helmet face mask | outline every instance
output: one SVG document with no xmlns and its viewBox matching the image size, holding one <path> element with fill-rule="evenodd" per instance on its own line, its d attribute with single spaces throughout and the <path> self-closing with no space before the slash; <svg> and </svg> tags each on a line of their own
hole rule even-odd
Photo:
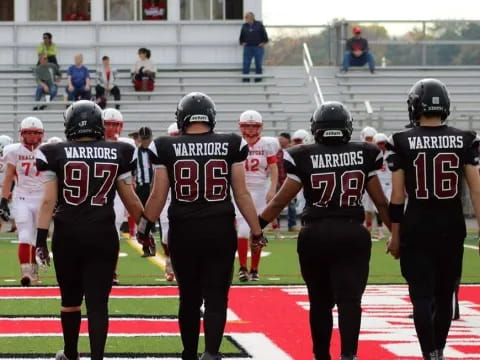
<svg viewBox="0 0 480 360">
<path fill-rule="evenodd" d="M 438 116 L 443 123 L 450 114 L 450 101 L 448 91 L 445 85 L 440 81 L 436 79 L 422 79 L 413 85 L 408 94 L 407 103 L 410 123 L 413 125 L 419 125 L 419 120 L 422 115 L 427 116 Z"/>
<path fill-rule="evenodd" d="M 210 128 L 210 131 L 213 131 L 216 121 L 215 122 L 216 111 L 214 101 L 207 95 L 200 92 L 193 92 L 186 95 L 179 101 L 175 115 L 176 115 L 177 124 L 179 131 L 183 132 L 188 125 L 195 122 L 207 124 Z"/>
<path fill-rule="evenodd" d="M 105 136 L 106 140 L 115 141 L 117 141 L 121 134 L 123 129 L 123 122 L 112 120 L 105 120 L 104 122 L 105 132 Z"/>
<path fill-rule="evenodd" d="M 241 132 L 244 139 L 250 142 L 254 142 L 260 138 L 263 128 L 263 121 L 262 117 L 260 113 L 254 110 L 246 110 L 240 115 L 239 122 L 239 127 Z"/>
<path fill-rule="evenodd" d="M 350 140 L 353 129 L 353 121 L 350 113 L 346 107 L 342 103 L 333 101 L 323 103 L 313 114 L 311 120 L 311 130 L 316 142 L 319 143 L 331 144 L 348 143 Z"/>
<path fill-rule="evenodd" d="M 28 117 L 23 119 L 20 125 L 20 132 L 21 140 L 24 145 L 29 148 L 34 149 L 39 146 L 42 142 L 44 133 L 43 123 L 38 118 L 32 117 Z"/>
</svg>

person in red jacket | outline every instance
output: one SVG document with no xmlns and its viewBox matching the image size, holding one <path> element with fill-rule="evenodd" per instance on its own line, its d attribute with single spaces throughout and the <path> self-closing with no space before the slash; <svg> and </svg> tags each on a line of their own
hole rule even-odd
<svg viewBox="0 0 480 360">
<path fill-rule="evenodd" d="M 166 18 L 166 1 L 164 0 L 145 0 L 143 10 L 144 14 L 143 19 L 146 20 L 165 20 Z"/>
</svg>

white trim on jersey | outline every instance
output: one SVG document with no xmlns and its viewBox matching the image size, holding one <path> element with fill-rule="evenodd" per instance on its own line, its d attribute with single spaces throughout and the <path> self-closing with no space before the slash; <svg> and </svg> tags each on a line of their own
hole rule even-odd
<svg viewBox="0 0 480 360">
<path fill-rule="evenodd" d="M 285 151 L 283 155 L 283 159 L 289 161 L 291 163 L 295 166 L 296 166 L 296 164 L 294 160 L 291 156 L 288 151 Z"/>
<path fill-rule="evenodd" d="M 166 168 L 166 166 L 162 164 L 152 164 L 152 168 L 154 169 L 161 168 Z"/>
<path fill-rule="evenodd" d="M 47 159 L 43 153 L 40 149 L 38 149 L 35 155 L 36 155 L 36 158 L 41 160 L 47 164 L 48 164 L 48 160 Z"/>
<path fill-rule="evenodd" d="M 131 171 L 128 171 L 124 173 L 119 175 L 117 178 L 117 180 L 122 180 L 126 179 L 130 177 L 132 177 L 132 175 Z"/>
<path fill-rule="evenodd" d="M 302 182 L 300 178 L 296 175 L 289 173 L 287 173 L 287 177 L 301 184 L 302 184 Z"/>
</svg>

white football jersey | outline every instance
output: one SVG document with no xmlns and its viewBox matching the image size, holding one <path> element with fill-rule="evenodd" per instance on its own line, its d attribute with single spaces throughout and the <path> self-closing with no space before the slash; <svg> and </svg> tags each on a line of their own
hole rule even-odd
<svg viewBox="0 0 480 360">
<path fill-rule="evenodd" d="M 244 163 L 246 175 L 246 183 L 248 188 L 262 187 L 262 188 L 266 186 L 266 182 L 268 175 L 268 168 L 269 164 L 276 163 L 277 161 L 275 149 L 269 141 L 262 137 L 252 146 L 249 145 L 249 154 Z"/>
<path fill-rule="evenodd" d="M 383 163 L 381 169 L 377 171 L 377 175 L 382 185 L 382 187 L 385 190 L 386 187 L 391 187 L 392 179 L 392 175 L 390 170 L 389 170 L 387 162 L 384 157 Z"/>
<path fill-rule="evenodd" d="M 16 178 L 15 193 L 20 194 L 25 193 L 34 194 L 39 196 L 43 196 L 43 184 L 45 179 L 45 175 L 36 170 L 36 155 L 37 149 L 31 151 L 22 144 L 20 143 L 10 145 L 6 154 L 4 154 L 4 165 L 11 164 L 16 168 Z"/>
</svg>

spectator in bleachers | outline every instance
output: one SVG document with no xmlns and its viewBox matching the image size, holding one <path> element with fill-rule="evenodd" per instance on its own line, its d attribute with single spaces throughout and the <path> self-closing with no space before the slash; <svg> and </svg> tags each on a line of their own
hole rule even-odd
<svg viewBox="0 0 480 360">
<path fill-rule="evenodd" d="M 83 99 L 87 100 L 91 100 L 91 94 L 90 75 L 87 67 L 83 65 L 83 54 L 76 54 L 74 58 L 75 63 L 68 68 L 67 75 L 67 79 L 68 87 L 67 85 L 68 101 L 75 101 Z"/>
<path fill-rule="evenodd" d="M 116 73 L 117 75 L 117 70 L 111 67 L 110 60 L 108 56 L 103 56 L 102 61 L 102 67 L 97 69 L 97 75 L 96 96 L 96 101 L 99 106 L 103 109 L 105 109 L 107 104 L 105 93 L 111 93 L 113 96 L 115 101 L 120 101 L 121 99 L 120 89 L 118 87 L 115 83 Z M 115 104 L 116 109 L 120 109 L 120 104 Z"/>
<path fill-rule="evenodd" d="M 244 48 L 243 55 L 243 74 L 249 74 L 252 58 L 254 58 L 255 64 L 256 74 L 262 74 L 262 65 L 264 54 L 264 46 L 268 41 L 268 36 L 264 26 L 261 21 L 256 21 L 253 12 L 247 12 L 245 16 L 246 21 L 242 26 L 239 41 Z M 244 78 L 243 82 L 249 82 L 250 78 Z M 262 78 L 255 78 L 255 82 L 260 82 Z"/>
<path fill-rule="evenodd" d="M 45 54 L 47 55 L 48 61 L 50 63 L 52 63 L 58 65 L 56 57 L 57 53 L 57 46 L 56 44 L 52 42 L 52 34 L 48 32 L 44 32 L 46 33 L 43 33 L 43 42 L 38 45 L 37 49 L 37 53 L 40 59 L 40 55 Z M 38 61 L 37 66 L 39 63 Z"/>
<path fill-rule="evenodd" d="M 372 75 L 375 71 L 375 62 L 374 58 L 372 54 L 369 50 L 368 42 L 366 38 L 361 37 L 361 28 L 358 26 L 354 26 L 352 30 L 354 36 L 348 40 L 346 44 L 346 49 L 343 60 L 342 68 L 342 72 L 347 72 L 350 66 L 364 66 L 367 62 Z"/>
<path fill-rule="evenodd" d="M 73 1 L 71 4 L 69 12 L 65 14 L 64 19 L 66 21 L 85 21 L 90 20 L 90 18 L 87 13 L 82 12 L 79 5 L 77 1 Z"/>
<path fill-rule="evenodd" d="M 166 1 L 164 0 L 145 0 L 144 2 L 143 13 L 143 20 L 165 20 L 166 18 Z"/>
<path fill-rule="evenodd" d="M 150 59 L 151 55 L 151 51 L 146 48 L 140 48 L 138 51 L 139 61 L 138 59 L 131 71 L 132 75 L 132 80 L 134 87 L 136 91 L 153 91 L 154 87 L 154 81 L 156 73 L 156 69 L 154 65 Z"/>
<path fill-rule="evenodd" d="M 57 65 L 48 62 L 47 54 L 42 54 L 39 59 L 40 63 L 35 70 L 35 74 L 37 85 L 35 97 L 35 101 L 39 102 L 41 98 L 45 93 L 45 99 L 47 103 L 54 99 L 57 93 L 57 85 L 61 77 L 59 70 Z M 46 105 L 39 106 L 35 106 L 32 110 L 42 110 L 46 108 Z"/>
</svg>

